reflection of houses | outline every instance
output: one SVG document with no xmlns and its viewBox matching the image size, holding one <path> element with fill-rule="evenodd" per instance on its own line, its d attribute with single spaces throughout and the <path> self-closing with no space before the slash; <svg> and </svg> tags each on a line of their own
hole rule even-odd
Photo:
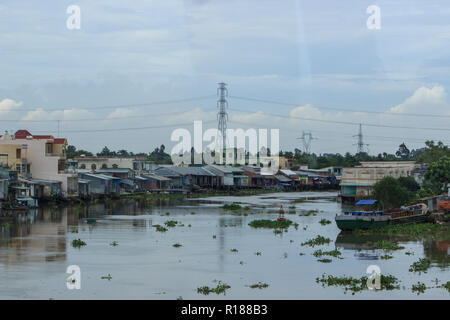
<svg viewBox="0 0 450 320">
<path fill-rule="evenodd" d="M 120 193 L 120 179 L 115 177 L 110 176 L 101 174 L 87 173 L 83 173 L 79 172 L 79 177 L 84 180 L 89 181 L 89 194 L 94 195 L 99 195 L 118 196 Z"/>
<path fill-rule="evenodd" d="M 76 175 L 65 172 L 65 148 L 68 141 L 64 138 L 55 138 L 50 135 L 33 135 L 26 130 L 17 130 L 13 136 L 6 132 L 0 139 L 0 160 L 4 167 L 7 166 L 17 171 L 20 177 L 26 178 L 61 181 L 63 195 L 77 194 L 78 183 Z"/>
<path fill-rule="evenodd" d="M 341 191 L 341 196 L 343 200 L 353 200 L 364 197 L 369 196 L 375 183 L 388 176 L 391 176 L 395 178 L 412 176 L 413 170 L 421 166 L 412 161 L 375 161 L 371 162 L 363 162 L 359 165 L 354 167 L 346 167 L 342 168 Z"/>
</svg>

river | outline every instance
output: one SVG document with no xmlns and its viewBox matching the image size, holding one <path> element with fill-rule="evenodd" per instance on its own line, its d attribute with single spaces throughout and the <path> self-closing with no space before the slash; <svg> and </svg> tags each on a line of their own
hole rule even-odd
<svg viewBox="0 0 450 320">
<path fill-rule="evenodd" d="M 369 250 L 364 247 L 365 239 L 349 235 L 340 235 L 333 218 L 343 210 L 335 192 L 298 192 L 236 197 L 227 196 L 198 199 L 141 201 L 132 200 L 93 204 L 86 207 L 46 207 L 33 210 L 13 223 L 3 223 L 0 227 L 0 299 L 264 299 L 450 299 L 447 289 L 436 286 L 450 280 L 450 241 L 413 241 L 403 240 L 399 243 L 406 248 L 388 253 L 394 258 L 387 260 L 380 259 L 386 252 L 379 250 Z M 401 282 L 398 290 L 364 290 L 353 295 L 341 287 L 323 286 L 315 281 L 324 274 L 356 277 L 369 276 L 366 272 L 370 265 L 378 266 L 382 274 L 393 275 Z M 279 234 L 270 229 L 254 229 L 247 224 L 256 219 L 276 219 L 281 204 L 286 212 L 285 217 L 299 225 Z M 337 248 L 342 252 L 341 259 L 331 257 L 332 263 L 321 263 L 312 253 L 318 249 L 331 250 Z M 69 289 L 67 267 L 77 265 L 80 271 L 80 289 Z M 424 257 L 432 260 L 432 266 L 427 272 L 419 274 L 408 271 L 412 263 Z M 230 286 L 225 295 L 212 293 L 204 295 L 197 292 L 197 288 L 204 286 L 215 287 L 220 281 Z M 302 243 L 319 235 L 332 239 L 331 243 L 316 247 L 302 246 Z M 410 288 L 419 281 L 432 288 L 419 295 Z M 222 204 L 239 202 L 244 210 L 223 210 Z M 76 238 L 87 244 L 78 248 L 71 246 Z M 267 288 L 249 288 L 256 283 L 267 283 Z M 165 222 L 171 220 L 177 221 L 176 227 L 166 227 Z M 156 224 L 167 228 L 166 232 L 157 232 Z M 330 220 L 331 224 L 321 225 L 320 219 Z"/>
</svg>

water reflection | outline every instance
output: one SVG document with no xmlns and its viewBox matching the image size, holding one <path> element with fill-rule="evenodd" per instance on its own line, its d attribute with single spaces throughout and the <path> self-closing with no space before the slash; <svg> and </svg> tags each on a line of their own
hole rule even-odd
<svg viewBox="0 0 450 320">
<path fill-rule="evenodd" d="M 450 241 L 445 240 L 441 241 L 431 240 L 427 240 L 419 241 L 409 237 L 403 236 L 377 235 L 356 235 L 350 232 L 341 231 L 338 235 L 335 241 L 336 247 L 348 250 L 353 250 L 357 252 L 355 256 L 362 260 L 371 260 L 378 259 L 379 255 L 376 250 L 372 250 L 369 242 L 373 243 L 381 240 L 392 241 L 396 241 L 405 243 L 410 242 L 415 242 L 422 245 L 423 247 L 425 257 L 429 258 L 437 267 L 444 268 L 450 266 Z"/>
</svg>

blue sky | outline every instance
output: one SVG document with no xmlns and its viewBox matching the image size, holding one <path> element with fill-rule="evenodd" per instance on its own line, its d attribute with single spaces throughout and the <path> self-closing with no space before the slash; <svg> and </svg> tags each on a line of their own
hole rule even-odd
<svg viewBox="0 0 450 320">
<path fill-rule="evenodd" d="M 209 121 L 207 127 L 215 126 L 216 94 L 217 82 L 228 82 L 230 107 L 241 112 L 229 110 L 230 127 L 279 128 L 281 149 L 301 148 L 298 138 L 302 131 L 311 131 L 318 139 L 312 143 L 312 152 L 355 152 L 357 125 L 334 124 L 332 120 L 408 127 L 449 128 L 450 107 L 448 92 L 450 88 L 450 3 L 446 1 L 287 1 L 249 0 L 124 1 L 108 0 L 86 1 L 6 1 L 0 0 L 0 119 L 4 130 L 28 129 L 36 133 L 50 132 L 56 135 L 58 119 L 62 119 L 59 132 L 79 148 L 97 151 L 106 145 L 113 149 L 124 149 L 147 152 L 163 142 L 169 149 L 176 143 L 169 141 L 173 127 L 133 130 L 131 128 L 190 123 L 196 120 Z M 450 142 L 448 131 L 363 126 L 369 153 L 394 152 L 403 140 L 412 148 L 422 147 L 426 138 Z M 127 105 L 207 96 L 205 99 L 181 103 L 89 110 L 90 107 Z M 368 30 L 366 7 L 377 4 L 381 10 L 381 30 Z M 68 5 L 78 5 L 81 10 L 81 30 L 67 30 Z M 367 111 L 444 115 L 448 117 L 406 117 L 387 114 L 341 111 L 336 109 Z M 232 96 L 287 102 L 293 105 L 279 105 L 239 100 Z M 80 132 L 76 130 L 109 130 L 115 128 L 130 128 L 122 131 Z M 313 118 L 329 122 L 307 121 L 298 118 Z"/>
</svg>

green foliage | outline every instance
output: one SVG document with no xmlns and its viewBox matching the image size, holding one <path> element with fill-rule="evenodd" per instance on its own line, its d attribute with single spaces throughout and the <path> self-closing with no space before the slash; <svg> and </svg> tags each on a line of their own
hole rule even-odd
<svg viewBox="0 0 450 320">
<path fill-rule="evenodd" d="M 77 150 L 75 146 L 71 145 L 68 145 L 66 148 L 66 155 L 67 159 L 72 159 L 76 157 L 80 157 L 82 155 L 88 156 L 92 156 L 94 155 L 90 152 L 85 150 L 79 149 L 81 150 Z"/>
<path fill-rule="evenodd" d="M 395 242 L 393 242 L 385 240 L 378 240 L 380 241 L 372 242 L 367 242 L 366 245 L 372 249 L 378 249 L 390 251 L 397 250 L 401 250 L 405 248 L 399 245 Z"/>
<path fill-rule="evenodd" d="M 450 183 L 450 156 L 445 156 L 430 164 L 427 168 L 425 175 L 425 181 L 430 185 L 432 189 L 435 193 L 440 193 L 447 189 L 447 184 Z"/>
<path fill-rule="evenodd" d="M 445 145 L 440 141 L 439 141 L 436 145 L 434 141 L 426 141 L 425 144 L 426 146 L 424 150 L 417 157 L 417 161 L 422 162 L 428 163 L 432 163 L 437 161 L 443 157 L 445 156 L 450 157 L 450 151 L 449 147 Z"/>
<path fill-rule="evenodd" d="M 418 272 L 419 274 L 422 272 L 427 273 L 427 271 L 431 266 L 431 260 L 427 258 L 422 258 L 415 262 L 411 265 L 409 271 L 412 272 Z"/>
<path fill-rule="evenodd" d="M 379 181 L 374 185 L 373 190 L 373 197 L 378 201 L 380 206 L 384 209 L 388 209 L 397 208 L 410 201 L 414 196 L 408 189 L 401 185 L 399 181 L 393 177 L 389 176 Z"/>
<path fill-rule="evenodd" d="M 228 210 L 239 210 L 243 207 L 237 203 L 234 203 L 230 204 L 224 204 L 222 207 L 223 209 Z"/>
<path fill-rule="evenodd" d="M 337 286 L 344 287 L 346 293 L 349 290 L 354 294 L 363 290 L 368 289 L 367 284 L 368 278 L 364 276 L 360 278 L 346 277 L 336 277 L 331 275 L 327 275 L 323 274 L 321 278 L 316 278 L 316 282 L 322 284 L 322 286 Z M 389 290 L 400 289 L 399 280 L 395 277 L 390 275 L 386 275 L 380 274 L 380 290 Z"/>
<path fill-rule="evenodd" d="M 443 240 L 450 240 L 450 226 L 441 225 L 437 224 L 425 223 L 421 223 L 419 224 L 389 225 L 378 229 L 364 230 L 355 230 L 354 233 L 358 235 L 383 234 L 391 236 L 396 236 L 407 237 L 412 240 L 428 239 Z"/>
<path fill-rule="evenodd" d="M 287 219 L 283 221 L 273 220 L 266 220 L 263 219 L 259 220 L 254 220 L 248 224 L 248 225 L 254 228 L 288 228 L 292 223 L 293 222 Z"/>
<path fill-rule="evenodd" d="M 253 289 L 257 289 L 255 288 L 260 289 L 267 288 L 269 285 L 266 283 L 258 282 L 258 283 L 248 286 Z"/>
<path fill-rule="evenodd" d="M 158 148 L 157 146 L 154 151 L 150 153 L 149 158 L 150 161 L 152 161 L 157 164 L 172 164 L 172 160 L 170 155 L 166 153 L 165 152 L 165 147 L 163 144 Z"/>
<path fill-rule="evenodd" d="M 316 238 L 308 240 L 308 241 L 301 243 L 302 246 L 312 246 L 310 247 L 318 246 L 326 244 L 329 244 L 331 241 L 331 239 L 318 235 Z"/>
<path fill-rule="evenodd" d="M 322 225 L 325 225 L 333 223 L 329 220 L 325 219 L 322 219 L 318 222 Z"/>
<path fill-rule="evenodd" d="M 418 296 L 420 293 L 424 293 L 427 288 L 425 284 L 419 281 L 417 284 L 413 285 L 412 286 L 412 292 L 416 292 Z"/>
<path fill-rule="evenodd" d="M 207 286 L 205 286 L 197 288 L 197 292 L 201 294 L 207 295 L 210 293 L 215 293 L 218 295 L 223 293 L 224 294 L 225 294 L 227 289 L 231 288 L 230 286 L 226 284 L 219 281 L 218 286 L 217 284 L 216 288 L 211 288 Z"/>
<path fill-rule="evenodd" d="M 86 246 L 86 243 L 80 239 L 74 239 L 72 242 L 72 246 L 75 248 L 81 248 L 82 246 Z"/>
</svg>

